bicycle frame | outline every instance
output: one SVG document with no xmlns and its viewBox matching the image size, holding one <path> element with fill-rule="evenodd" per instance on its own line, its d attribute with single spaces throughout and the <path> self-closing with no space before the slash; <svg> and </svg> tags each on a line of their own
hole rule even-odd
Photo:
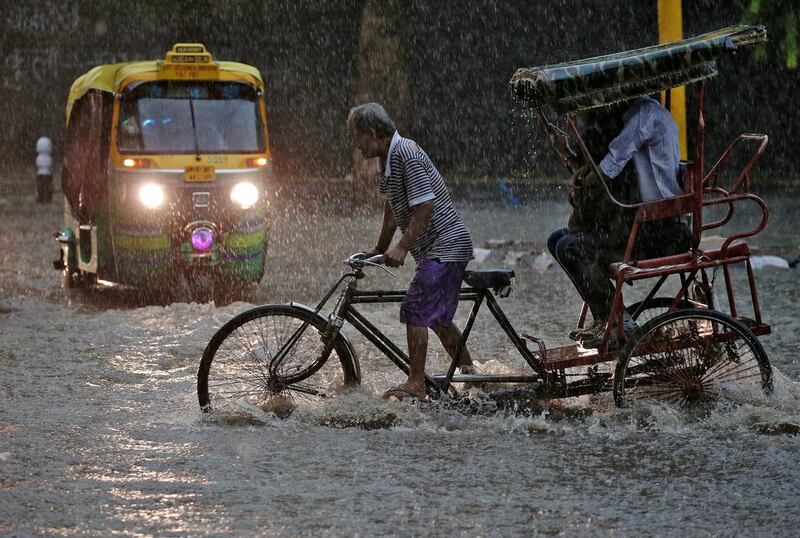
<svg viewBox="0 0 800 538">
<path fill-rule="evenodd" d="M 457 393 L 451 386 L 453 382 L 486 382 L 545 383 L 547 375 L 542 358 L 528 348 L 523 339 L 516 331 L 498 303 L 494 293 L 489 289 L 467 288 L 460 289 L 459 302 L 468 301 L 473 303 L 468 319 L 457 347 L 457 352 L 444 376 L 431 376 L 425 373 L 425 381 L 429 390 L 437 394 Z M 410 360 L 407 354 L 353 306 L 360 304 L 400 303 L 406 295 L 406 290 L 381 290 L 359 291 L 357 287 L 358 280 L 365 278 L 362 270 L 356 270 L 341 277 L 316 307 L 316 312 L 320 311 L 343 281 L 350 279 L 333 313 L 329 318 L 329 327 L 336 327 L 330 335 L 331 341 L 341 329 L 343 322 L 348 322 L 402 371 L 408 375 L 410 367 Z M 465 348 L 478 313 L 484 301 L 499 325 L 522 357 L 535 373 L 535 375 L 455 375 L 459 357 Z"/>
<path fill-rule="evenodd" d="M 549 398 L 571 397 L 600 392 L 607 389 L 612 373 L 598 371 L 597 364 L 617 361 L 619 350 L 580 350 L 575 344 L 547 349 L 541 339 L 518 333 L 497 302 L 496 296 L 505 297 L 509 288 L 464 287 L 459 291 L 459 302 L 471 302 L 472 306 L 455 352 L 446 374 L 430 375 L 425 372 L 424 377 L 428 392 L 435 396 L 447 395 L 458 396 L 458 392 L 452 387 L 452 383 L 520 383 L 534 385 L 538 397 Z M 358 281 L 366 277 L 362 266 L 350 264 L 353 270 L 342 275 L 314 308 L 296 304 L 318 315 L 344 282 L 348 282 L 330 313 L 322 338 L 325 347 L 315 361 L 321 366 L 328 357 L 345 323 L 349 323 L 404 373 L 410 372 L 410 357 L 394 342 L 372 323 L 356 306 L 360 304 L 400 303 L 406 295 L 406 290 L 358 290 Z M 479 311 L 484 302 L 503 331 L 533 372 L 529 375 L 455 374 L 459 358 L 466 346 Z M 688 286 L 700 275 L 706 288 L 710 288 L 704 266 L 688 273 L 679 275 L 682 287 L 675 300 L 675 305 L 686 295 Z M 286 343 L 274 356 L 270 371 L 275 376 L 279 364 L 308 326 L 307 322 L 296 330 Z M 669 275 L 661 275 L 643 303 L 655 296 Z M 587 367 L 584 373 L 567 372 L 575 367 Z M 537 343 L 539 350 L 529 349 L 525 341 Z M 755 332 L 762 334 L 758 327 L 752 327 Z M 585 307 L 581 317 L 585 317 Z M 576 379 L 568 380 L 573 375 Z"/>
</svg>

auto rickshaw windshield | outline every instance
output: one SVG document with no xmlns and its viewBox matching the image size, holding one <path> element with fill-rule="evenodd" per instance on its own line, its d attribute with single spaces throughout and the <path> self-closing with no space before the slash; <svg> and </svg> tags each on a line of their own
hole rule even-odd
<svg viewBox="0 0 800 538">
<path fill-rule="evenodd" d="M 121 153 L 171 154 L 212 153 L 250 153 L 264 151 L 265 141 L 256 90 L 253 86 L 244 83 L 223 81 L 163 81 L 142 82 L 128 88 L 122 95 L 118 129 L 118 148 Z"/>
</svg>

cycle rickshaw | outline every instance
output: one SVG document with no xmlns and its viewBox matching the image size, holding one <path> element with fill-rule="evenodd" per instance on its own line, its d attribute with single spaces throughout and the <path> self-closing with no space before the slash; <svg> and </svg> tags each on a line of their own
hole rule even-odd
<svg viewBox="0 0 800 538">
<path fill-rule="evenodd" d="M 772 369 L 758 337 L 771 331 L 762 318 L 746 238 L 762 231 L 769 214 L 763 200 L 750 192 L 749 174 L 768 143 L 765 135 L 741 134 L 706 171 L 704 153 L 704 83 L 717 73 L 717 59 L 724 54 L 767 39 L 764 27 L 736 26 L 678 42 L 567 63 L 517 71 L 509 84 L 518 97 L 533 107 L 546 130 L 554 128 L 546 116 L 550 108 L 565 115 L 566 126 L 581 152 L 577 155 L 596 169 L 597 163 L 582 140 L 573 115 L 578 110 L 607 105 L 690 83 L 698 83 L 695 159 L 687 165 L 681 196 L 632 206 L 636 214 L 623 259 L 608 268 L 615 285 L 612 314 L 598 349 L 583 349 L 580 344 L 549 348 L 538 338 L 517 332 L 496 300 L 509 294 L 514 273 L 508 269 L 467 271 L 459 300 L 473 302 L 456 356 L 465 345 L 483 302 L 531 369 L 528 375 L 456 375 L 457 358 L 444 373 L 425 377 L 430 394 L 441 398 L 458 395 L 453 382 L 527 384 L 542 398 L 564 398 L 611 390 L 619 407 L 634 402 L 656 402 L 680 407 L 703 406 L 741 394 L 768 394 L 772 389 Z M 231 402 L 255 405 L 284 390 L 307 398 L 331 395 L 331 386 L 360 384 L 361 374 L 357 354 L 341 327 L 348 322 L 407 374 L 408 356 L 355 308 L 358 304 L 400 302 L 405 291 L 358 290 L 358 284 L 376 261 L 353 256 L 344 261 L 350 267 L 315 308 L 296 303 L 260 306 L 234 317 L 212 337 L 203 355 L 198 374 L 198 401 L 205 412 Z M 679 255 L 634 261 L 631 254 L 639 227 L 649 220 L 690 214 L 693 234 L 691 249 Z M 702 232 L 720 229 L 732 220 L 737 206 L 749 202 L 761 211 L 756 226 L 727 235 L 719 248 L 707 249 L 700 246 Z M 746 317 L 737 303 L 730 268 L 738 263 L 745 266 L 753 313 Z M 719 181 L 734 152 L 752 143 L 756 148 L 730 187 Z M 626 309 L 640 325 L 630 338 L 619 327 L 619 346 L 609 346 L 611 329 Z M 645 299 L 626 306 L 624 294 L 626 284 L 652 282 Z M 715 284 L 718 270 L 723 277 L 727 311 L 720 309 Z M 722 217 L 708 223 L 703 217 L 704 208 L 722 207 Z M 338 300 L 327 318 L 319 314 L 339 289 Z M 668 278 L 677 292 L 664 296 Z M 587 308 L 584 304 L 577 325 L 583 326 Z M 336 369 L 335 379 L 322 371 Z M 607 195 L 617 203 L 604 183 Z"/>
</svg>

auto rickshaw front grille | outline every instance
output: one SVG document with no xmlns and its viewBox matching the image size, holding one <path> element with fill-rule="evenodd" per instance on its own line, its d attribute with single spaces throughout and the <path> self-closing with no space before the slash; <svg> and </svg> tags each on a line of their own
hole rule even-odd
<svg viewBox="0 0 800 538">
<path fill-rule="evenodd" d="M 192 194 L 193 209 L 197 209 L 204 208 L 208 208 L 210 204 L 211 196 L 210 192 L 206 191 L 194 191 Z"/>
</svg>

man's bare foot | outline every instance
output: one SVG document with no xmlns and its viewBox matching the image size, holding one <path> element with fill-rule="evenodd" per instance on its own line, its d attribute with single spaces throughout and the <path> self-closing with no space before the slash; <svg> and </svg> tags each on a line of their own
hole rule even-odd
<svg viewBox="0 0 800 538">
<path fill-rule="evenodd" d="M 408 399 L 427 400 L 427 392 L 424 384 L 421 386 L 410 384 L 407 382 L 387 390 L 383 395 L 383 399 L 392 399 L 401 400 Z"/>
</svg>

